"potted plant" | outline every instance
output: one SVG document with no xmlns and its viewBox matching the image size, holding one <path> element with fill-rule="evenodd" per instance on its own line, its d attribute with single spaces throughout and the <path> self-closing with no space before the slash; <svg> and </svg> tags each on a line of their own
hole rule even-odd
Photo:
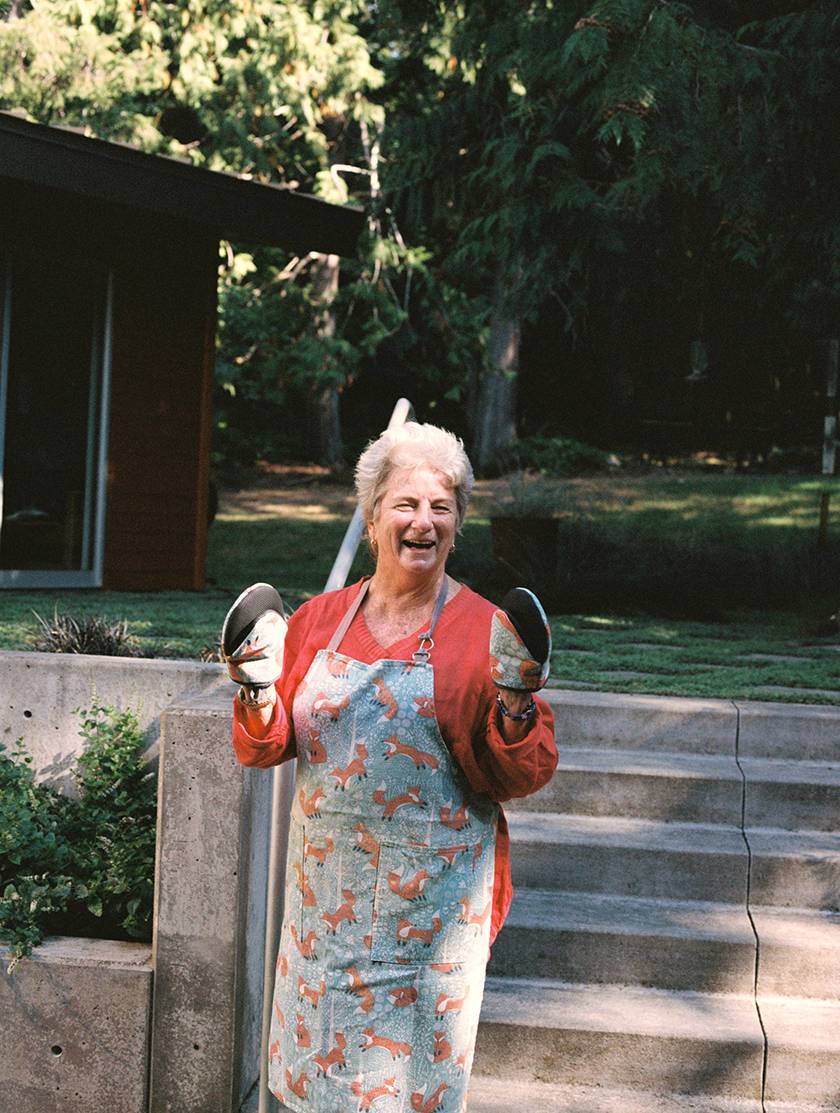
<svg viewBox="0 0 840 1113">
<path fill-rule="evenodd" d="M 562 480 L 534 473 L 520 472 L 510 477 L 507 494 L 490 513 L 490 520 L 495 574 L 501 593 L 514 586 L 526 587 L 533 591 L 548 609 L 555 607 L 558 585 L 559 531 L 560 519 L 566 499 Z"/>
</svg>

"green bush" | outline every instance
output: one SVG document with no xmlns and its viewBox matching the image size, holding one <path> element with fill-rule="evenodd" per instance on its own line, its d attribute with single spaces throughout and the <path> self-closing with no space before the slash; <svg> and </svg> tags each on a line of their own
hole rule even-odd
<svg viewBox="0 0 840 1113">
<path fill-rule="evenodd" d="M 548 476 L 566 476 L 589 471 L 605 470 L 614 463 L 615 457 L 601 449 L 583 443 L 570 437 L 559 436 L 551 437 L 535 435 L 514 442 L 502 450 L 495 465 L 488 470 L 494 474 L 502 474 L 514 470 L 536 471 Z"/>
<path fill-rule="evenodd" d="M 680 531 L 658 530 L 654 528 L 608 528 L 596 521 L 562 519 L 558 523 L 558 557 L 554 600 L 557 610 L 566 613 L 604 607 L 615 612 L 634 610 L 687 618 L 714 620 L 733 610 L 774 610 L 792 606 L 801 609 L 809 598 L 823 595 L 840 581 L 840 548 L 835 544 L 820 554 L 807 534 L 785 538 L 785 544 L 767 545 L 708 524 Z"/>
<path fill-rule="evenodd" d="M 150 939 L 152 919 L 156 813 L 156 785 L 143 760 L 142 737 L 134 712 L 94 702 L 89 710 L 79 710 L 86 747 L 78 762 L 79 800 L 71 799 L 33 781 L 30 758 L 21 748 L 10 754 L 0 745 L 0 938 L 10 947 L 13 966 L 49 933 L 116 939 Z"/>
</svg>

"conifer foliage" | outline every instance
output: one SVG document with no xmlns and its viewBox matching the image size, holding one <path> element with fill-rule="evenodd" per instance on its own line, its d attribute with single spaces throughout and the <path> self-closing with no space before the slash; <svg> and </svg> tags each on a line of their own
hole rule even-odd
<svg viewBox="0 0 840 1113">
<path fill-rule="evenodd" d="M 622 369 L 662 391 L 656 363 L 675 363 L 679 346 L 685 376 L 690 342 L 761 350 L 791 341 L 798 329 L 814 341 L 837 322 L 838 115 L 832 97 L 840 61 L 837 3 L 796 5 L 699 2 L 692 5 L 665 0 L 599 0 L 595 3 L 489 0 L 464 5 L 441 0 L 433 5 L 393 4 L 392 20 L 403 29 L 404 55 L 399 62 L 419 92 L 405 97 L 388 138 L 391 170 L 384 183 L 412 235 L 428 228 L 451 273 L 489 289 L 502 267 L 510 310 L 533 320 L 559 314 L 568 337 L 567 351 L 586 350 L 591 391 L 611 396 Z"/>
</svg>

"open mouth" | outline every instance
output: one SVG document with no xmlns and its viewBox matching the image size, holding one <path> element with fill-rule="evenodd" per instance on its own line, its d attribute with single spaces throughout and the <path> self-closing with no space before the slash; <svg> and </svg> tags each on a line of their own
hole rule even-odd
<svg viewBox="0 0 840 1113">
<path fill-rule="evenodd" d="M 405 540 L 401 543 L 407 547 L 420 550 L 426 550 L 434 548 L 434 541 L 421 541 Z"/>
</svg>

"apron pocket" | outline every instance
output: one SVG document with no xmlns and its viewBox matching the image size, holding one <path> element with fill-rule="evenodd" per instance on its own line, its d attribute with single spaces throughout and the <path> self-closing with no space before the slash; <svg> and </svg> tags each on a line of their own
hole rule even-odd
<svg viewBox="0 0 840 1113">
<path fill-rule="evenodd" d="M 487 959 L 492 886 L 493 849 L 489 847 L 476 855 L 474 845 L 441 848 L 383 844 L 376 882 L 371 958 L 380 962 L 404 962 L 415 965 L 467 962 L 477 957 Z"/>
</svg>

